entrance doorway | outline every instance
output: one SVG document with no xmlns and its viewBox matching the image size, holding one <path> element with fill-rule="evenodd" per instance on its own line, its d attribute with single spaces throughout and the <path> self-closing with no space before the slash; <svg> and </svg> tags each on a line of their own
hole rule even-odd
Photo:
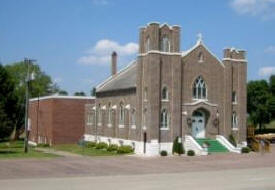
<svg viewBox="0 0 275 190">
<path fill-rule="evenodd" d="M 192 116 L 192 136 L 195 138 L 205 138 L 205 113 L 203 111 L 197 110 L 196 112 L 195 110 Z"/>
</svg>

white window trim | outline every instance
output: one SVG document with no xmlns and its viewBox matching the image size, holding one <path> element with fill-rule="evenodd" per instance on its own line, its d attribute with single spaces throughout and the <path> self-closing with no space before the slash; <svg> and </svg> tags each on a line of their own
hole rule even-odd
<svg viewBox="0 0 275 190">
<path fill-rule="evenodd" d="M 131 129 L 136 129 L 136 125 L 131 125 Z"/>
<path fill-rule="evenodd" d="M 107 127 L 111 128 L 113 126 L 111 125 L 113 124 L 109 123 L 108 122 Z"/>
</svg>

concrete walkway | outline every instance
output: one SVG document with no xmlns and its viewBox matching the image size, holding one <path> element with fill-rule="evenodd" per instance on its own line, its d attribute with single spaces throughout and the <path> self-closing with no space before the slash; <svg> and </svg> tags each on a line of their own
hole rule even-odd
<svg viewBox="0 0 275 190">
<path fill-rule="evenodd" d="M 40 148 L 36 147 L 35 150 L 46 153 L 49 153 L 54 154 L 59 156 L 68 157 L 82 157 L 82 155 L 69 152 L 64 151 L 56 150 L 52 148 Z"/>
</svg>

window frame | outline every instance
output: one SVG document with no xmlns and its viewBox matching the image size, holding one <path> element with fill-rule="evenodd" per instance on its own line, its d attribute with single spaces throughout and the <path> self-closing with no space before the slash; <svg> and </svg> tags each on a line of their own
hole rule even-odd
<svg viewBox="0 0 275 190">
<path fill-rule="evenodd" d="M 166 35 L 162 37 L 161 40 L 160 47 L 161 45 L 160 50 L 160 51 L 165 52 L 170 52 L 171 50 L 170 40 L 169 39 L 167 35 Z"/>
<path fill-rule="evenodd" d="M 160 122 L 160 129 L 163 130 L 169 130 L 169 114 L 167 109 L 165 108 L 164 107 L 161 111 Z"/>
<path fill-rule="evenodd" d="M 198 76 L 200 77 L 197 77 L 193 83 L 192 88 L 192 98 L 195 100 L 206 100 L 207 102 L 208 93 L 208 89 L 205 81 L 202 76 Z"/>
</svg>

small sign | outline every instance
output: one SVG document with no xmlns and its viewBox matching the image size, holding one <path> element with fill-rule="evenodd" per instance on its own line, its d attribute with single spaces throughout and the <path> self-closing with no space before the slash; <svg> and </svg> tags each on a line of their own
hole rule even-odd
<svg viewBox="0 0 275 190">
<path fill-rule="evenodd" d="M 181 143 L 182 141 L 180 137 L 178 139 L 178 143 Z"/>
</svg>

